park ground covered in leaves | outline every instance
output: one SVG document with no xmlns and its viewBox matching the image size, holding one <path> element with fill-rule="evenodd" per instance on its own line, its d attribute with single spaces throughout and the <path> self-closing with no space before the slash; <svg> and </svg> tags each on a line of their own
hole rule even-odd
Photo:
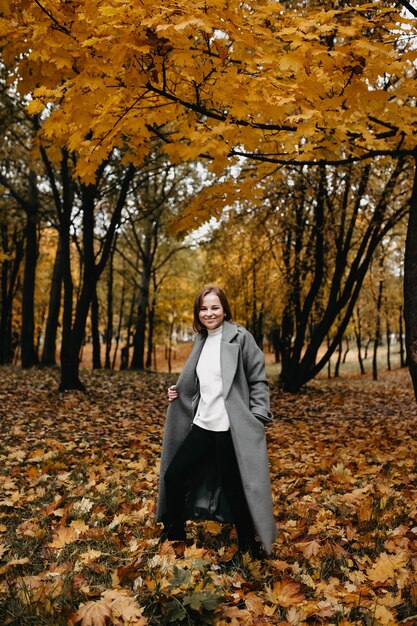
<svg viewBox="0 0 417 626">
<path fill-rule="evenodd" d="M 188 545 L 159 543 L 159 528 L 154 519 L 160 448 L 166 407 L 166 388 L 174 377 L 161 374 L 83 372 L 88 391 L 57 393 L 58 371 L 48 370 L 0 369 L 1 450 L 0 541 L 0 622 L 5 625 L 112 625 L 209 624 L 222 625 L 383 624 L 417 624 L 417 473 L 416 408 L 406 370 L 388 373 L 377 382 L 362 378 L 336 381 L 317 380 L 298 396 L 273 392 L 272 403 L 276 421 L 267 428 L 275 513 L 280 533 L 270 559 L 259 561 L 237 555 L 233 528 L 213 523 L 190 524 Z"/>
</svg>

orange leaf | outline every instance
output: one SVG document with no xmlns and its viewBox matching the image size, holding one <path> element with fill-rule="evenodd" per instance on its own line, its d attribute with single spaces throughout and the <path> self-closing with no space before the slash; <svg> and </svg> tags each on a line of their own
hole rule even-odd
<svg viewBox="0 0 417 626">
<path fill-rule="evenodd" d="M 304 600 L 305 598 L 300 589 L 300 584 L 291 581 L 285 578 L 284 580 L 275 582 L 272 588 L 267 586 L 265 594 L 267 599 L 274 604 L 287 608 L 294 605 L 298 604 Z"/>
<path fill-rule="evenodd" d="M 375 583 L 379 582 L 383 583 L 390 580 L 393 580 L 395 573 L 405 565 L 408 559 L 406 555 L 401 553 L 394 555 L 389 555 L 385 552 L 380 554 L 376 561 L 367 571 L 367 575 L 370 580 Z"/>
<path fill-rule="evenodd" d="M 264 604 L 264 600 L 252 591 L 245 596 L 245 606 L 253 615 L 258 616 L 263 614 Z"/>
<path fill-rule="evenodd" d="M 314 539 L 314 540 L 306 542 L 301 542 L 296 544 L 296 546 L 302 549 L 303 549 L 303 554 L 305 558 L 309 559 L 318 554 L 320 550 L 321 546 L 320 542 Z"/>
<path fill-rule="evenodd" d="M 385 607 L 381 605 L 377 605 L 374 615 L 379 624 L 388 625 L 394 625 L 398 623 L 391 612 Z"/>
<path fill-rule="evenodd" d="M 46 545 L 52 548 L 59 549 L 67 545 L 76 541 L 79 536 L 74 528 L 64 528 L 59 529 L 55 535 L 53 541 Z"/>
</svg>

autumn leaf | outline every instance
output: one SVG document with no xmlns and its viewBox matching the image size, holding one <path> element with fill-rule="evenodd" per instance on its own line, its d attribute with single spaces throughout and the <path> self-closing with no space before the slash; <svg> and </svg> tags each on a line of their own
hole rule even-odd
<svg viewBox="0 0 417 626">
<path fill-rule="evenodd" d="M 258 616 L 263 614 L 264 602 L 260 596 L 255 593 L 248 593 L 245 597 L 245 606 L 253 615 Z"/>
<path fill-rule="evenodd" d="M 55 549 L 59 549 L 65 546 L 78 540 L 79 536 L 74 528 L 69 528 L 63 527 L 65 528 L 60 528 L 54 536 L 54 539 L 47 545 L 50 547 Z"/>
<path fill-rule="evenodd" d="M 89 512 L 93 506 L 93 502 L 87 498 L 83 497 L 81 501 L 74 502 L 72 506 L 72 508 L 74 515 L 82 516 Z"/>
<path fill-rule="evenodd" d="M 298 548 L 302 549 L 305 558 L 310 559 L 318 554 L 320 550 L 321 546 L 320 542 L 314 539 L 306 542 L 301 542 L 296 544 Z"/>
<path fill-rule="evenodd" d="M 11 492 L 19 489 L 25 514 L 11 517 L 8 506 L 1 511 L 3 558 L 1 566 L 0 598 L 10 610 L 38 611 L 39 619 L 58 621 L 63 617 L 95 626 L 129 623 L 145 624 L 150 615 L 162 623 L 179 602 L 191 621 L 210 615 L 215 624 L 260 625 L 283 622 L 296 626 L 308 621 L 341 621 L 360 603 L 363 618 L 389 624 L 401 621 L 405 604 L 413 605 L 416 595 L 414 566 L 417 511 L 412 494 L 415 484 L 415 405 L 406 372 L 392 372 L 379 383 L 377 395 L 372 380 L 357 379 L 340 381 L 338 393 L 344 401 L 331 405 L 334 381 L 316 380 L 306 395 L 293 396 L 272 390 L 272 407 L 281 419 L 267 428 L 275 516 L 280 531 L 270 559 L 253 561 L 250 556 L 240 557 L 233 527 L 224 524 L 187 522 L 188 542 L 179 555 L 170 542 L 159 543 L 160 526 L 154 520 L 158 473 L 145 478 L 158 461 L 165 413 L 160 400 L 170 376 L 129 372 L 87 373 L 92 390 L 89 394 L 50 394 L 55 374 L 35 369 L 22 374 L 25 385 L 16 378 L 16 368 L 0 380 L 2 396 L 4 461 L 0 469 Z M 387 494 L 387 505 L 371 521 L 358 527 L 357 507 L 373 494 L 376 503 Z M 331 473 L 335 458 L 352 473 L 348 491 L 345 482 L 335 482 Z M 42 418 L 36 417 L 40 433 L 33 438 L 33 417 L 28 408 L 17 414 L 19 405 L 42 404 Z M 73 503 L 84 499 L 94 503 L 81 517 L 74 520 Z M 33 483 L 26 477 L 35 457 L 40 473 Z M 49 447 L 61 446 L 57 466 L 47 454 Z M 17 435 L 21 453 L 14 455 Z M 142 422 L 138 437 L 138 413 Z M 34 551 L 28 557 L 29 541 Z"/>
<path fill-rule="evenodd" d="M 288 579 L 282 579 L 284 580 L 274 582 L 272 587 L 267 587 L 265 593 L 265 598 L 274 605 L 278 605 L 287 608 L 300 603 L 304 600 L 304 596 L 300 589 L 300 585 Z"/>
<path fill-rule="evenodd" d="M 103 593 L 103 599 L 108 602 L 111 609 L 112 618 L 121 619 L 123 623 L 131 624 L 131 626 L 146 626 L 148 620 L 143 615 L 144 608 L 143 610 L 134 599 L 122 590 L 109 590 Z"/>
<path fill-rule="evenodd" d="M 106 626 L 112 618 L 112 612 L 108 602 L 104 599 L 100 600 L 95 602 L 94 601 L 90 601 L 82 605 L 77 611 L 75 624 L 81 622 L 81 626 Z"/>
<path fill-rule="evenodd" d="M 84 552 L 79 555 L 79 560 L 83 565 L 87 565 L 99 559 L 102 554 L 102 552 L 98 550 L 91 549 L 85 552 Z"/>
<path fill-rule="evenodd" d="M 371 567 L 367 569 L 367 576 L 372 582 L 379 583 L 384 583 L 394 579 L 399 570 L 401 570 L 407 562 L 408 558 L 405 553 L 400 553 L 393 555 L 389 555 L 386 553 L 381 553 L 377 560 Z"/>
<path fill-rule="evenodd" d="M 7 572 L 12 568 L 29 563 L 29 558 L 25 557 L 18 559 L 12 559 L 5 564 L 4 566 L 0 567 L 0 575 L 4 575 Z"/>
<path fill-rule="evenodd" d="M 377 1 L 368 6 L 376 36 L 369 33 L 369 16 L 360 3 L 350 3 L 327 11 L 319 4 L 279 7 L 280 37 L 272 26 L 278 18 L 276 1 L 250 2 L 244 5 L 226 0 L 212 0 L 212 11 L 189 0 L 181 0 L 173 13 L 160 3 L 126 3 L 116 7 L 107 0 L 96 0 L 93 11 L 74 12 L 73 6 L 59 5 L 54 14 L 29 3 L 23 17 L 19 2 L 6 2 L 8 16 L 0 20 L 6 65 L 20 77 L 20 88 L 25 95 L 38 92 L 40 97 L 29 103 L 31 113 L 40 113 L 42 105 L 51 107 L 43 126 L 44 134 L 58 145 L 78 151 L 77 174 L 90 183 L 101 162 L 122 144 L 139 163 L 149 154 L 151 128 L 166 129 L 170 140 L 162 143 L 168 151 L 185 159 L 197 159 L 201 153 L 210 155 L 215 168 L 227 166 L 228 158 L 221 162 L 219 155 L 242 149 L 248 154 L 269 155 L 278 131 L 279 141 L 271 157 L 302 160 L 346 154 L 360 155 L 364 150 L 394 150 L 402 136 L 405 150 L 414 149 L 414 96 L 412 71 L 413 47 L 409 29 L 415 28 L 395 9 Z M 391 84 L 389 93 L 380 77 L 385 75 L 402 77 Z M 217 121 L 228 123 L 229 130 L 219 135 L 215 127 Z M 58 25 L 71 24 L 71 35 Z M 350 133 L 355 126 L 355 141 Z M 392 133 L 379 132 L 389 127 Z M 199 131 L 198 141 L 192 138 Z"/>
<path fill-rule="evenodd" d="M 381 605 L 377 605 L 375 609 L 375 614 L 374 612 L 375 618 L 379 624 L 387 625 L 391 625 L 393 626 L 398 623 L 393 614 L 386 607 Z"/>
<path fill-rule="evenodd" d="M 10 545 L 8 545 L 2 542 L 0 542 L 0 560 L 10 549 Z"/>
</svg>

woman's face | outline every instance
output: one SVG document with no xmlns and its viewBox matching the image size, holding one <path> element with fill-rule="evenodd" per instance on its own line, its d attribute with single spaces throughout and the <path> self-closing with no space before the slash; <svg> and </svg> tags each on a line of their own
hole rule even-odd
<svg viewBox="0 0 417 626">
<path fill-rule="evenodd" d="M 219 327 L 224 322 L 225 311 L 218 296 L 212 293 L 211 293 L 204 296 L 199 312 L 199 318 L 201 323 L 209 330 L 213 330 Z"/>
</svg>

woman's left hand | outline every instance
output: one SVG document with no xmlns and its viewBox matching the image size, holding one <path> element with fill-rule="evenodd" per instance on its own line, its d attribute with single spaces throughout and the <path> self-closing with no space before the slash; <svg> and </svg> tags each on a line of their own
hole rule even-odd
<svg viewBox="0 0 417 626">
<path fill-rule="evenodd" d="M 176 399 L 179 395 L 176 389 L 175 385 L 171 385 L 168 389 L 168 399 L 170 402 Z"/>
</svg>

